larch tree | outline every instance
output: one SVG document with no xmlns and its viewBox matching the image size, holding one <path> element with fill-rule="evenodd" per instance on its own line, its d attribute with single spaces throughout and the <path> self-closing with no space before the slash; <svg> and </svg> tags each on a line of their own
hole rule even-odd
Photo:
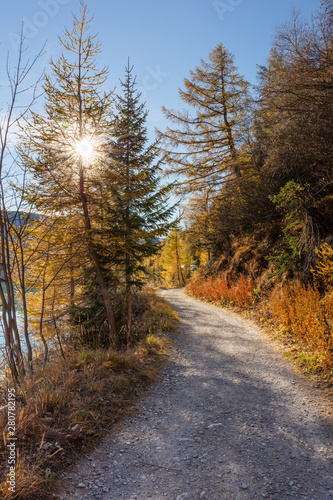
<svg viewBox="0 0 333 500">
<path fill-rule="evenodd" d="M 186 272 L 187 267 L 187 274 L 191 264 L 190 257 L 187 253 L 183 239 L 183 235 L 179 226 L 173 229 L 169 234 L 162 251 L 161 260 L 163 267 L 163 271 L 162 275 L 166 284 L 174 286 L 184 286 L 187 277 Z"/>
<path fill-rule="evenodd" d="M 201 66 L 190 72 L 190 78 L 184 80 L 185 90 L 179 90 L 180 96 L 186 107 L 182 112 L 162 108 L 167 119 L 174 124 L 174 128 L 168 127 L 165 132 L 157 131 L 165 146 L 166 158 L 169 165 L 169 172 L 181 176 L 180 191 L 195 192 L 211 188 L 219 188 L 227 179 L 241 177 L 241 161 L 239 154 L 241 147 L 244 143 L 248 125 L 249 95 L 249 85 L 238 72 L 233 62 L 233 56 L 220 44 L 209 54 L 209 62 L 201 61 Z"/>
<path fill-rule="evenodd" d="M 100 51 L 100 45 L 95 36 L 90 36 L 88 32 L 91 19 L 88 18 L 86 6 L 81 2 L 81 18 L 74 16 L 72 31 L 65 30 L 65 37 L 60 39 L 63 52 L 57 61 L 50 61 L 51 76 L 46 76 L 44 85 L 45 103 L 43 114 L 33 113 L 23 129 L 23 144 L 21 150 L 21 159 L 33 175 L 34 180 L 30 187 L 30 199 L 34 202 L 36 209 L 48 217 L 67 222 L 71 227 L 71 232 L 65 232 L 70 237 L 67 246 L 68 260 L 72 259 L 74 252 L 81 252 L 83 264 L 89 258 L 96 277 L 96 282 L 102 296 L 108 325 L 109 344 L 116 344 L 116 332 L 115 317 L 110 293 L 107 287 L 100 259 L 97 242 L 98 225 L 94 221 L 100 209 L 99 185 L 101 165 L 105 151 L 105 134 L 109 123 L 111 97 L 101 91 L 106 80 L 107 72 L 106 68 L 98 69 L 96 65 L 96 56 Z M 73 300 L 73 277 L 71 283 L 71 300 Z"/>
<path fill-rule="evenodd" d="M 111 190 L 117 185 L 116 200 L 114 207 L 110 207 L 105 215 L 105 231 L 109 231 L 109 247 L 107 251 L 108 259 L 118 271 L 119 282 L 118 286 L 123 287 L 126 299 L 126 322 L 127 342 L 131 342 L 132 318 L 132 299 L 133 289 L 141 287 L 145 280 L 145 260 L 159 251 L 159 238 L 168 233 L 173 223 L 171 219 L 174 208 L 167 203 L 173 185 L 161 185 L 162 166 L 163 162 L 159 155 L 158 142 L 148 143 L 146 123 L 148 113 L 145 107 L 145 103 L 141 102 L 141 95 L 136 89 L 136 84 L 133 69 L 128 63 L 125 72 L 125 79 L 121 82 L 122 94 L 116 96 L 116 114 L 110 130 L 110 139 L 109 164 L 105 172 L 105 185 L 109 185 Z"/>
<path fill-rule="evenodd" d="M 206 189 L 205 192 L 200 194 L 200 196 L 192 196 L 185 208 L 184 213 L 187 234 L 191 245 L 200 256 L 200 261 L 205 262 L 211 258 L 211 247 L 212 233 L 214 233 L 214 229 L 212 226 L 210 214 L 211 205 L 213 196 L 212 197 L 211 189 Z"/>
</svg>

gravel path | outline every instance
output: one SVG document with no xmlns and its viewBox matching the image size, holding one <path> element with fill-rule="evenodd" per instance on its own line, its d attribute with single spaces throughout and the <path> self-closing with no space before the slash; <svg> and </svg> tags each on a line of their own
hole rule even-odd
<svg viewBox="0 0 333 500">
<path fill-rule="evenodd" d="M 181 290 L 166 290 L 159 293 L 177 309 L 181 319 L 179 331 L 171 336 L 176 344 L 171 359 L 159 381 L 141 402 L 139 411 L 135 416 L 124 421 L 122 431 L 108 436 L 93 454 L 63 476 L 61 499 L 102 500 L 193 500 L 298 499 L 333 500 L 333 427 L 330 409 L 320 390 L 310 386 L 295 370 L 290 362 L 284 359 L 269 341 L 246 322 L 227 312 L 185 296 Z"/>
</svg>

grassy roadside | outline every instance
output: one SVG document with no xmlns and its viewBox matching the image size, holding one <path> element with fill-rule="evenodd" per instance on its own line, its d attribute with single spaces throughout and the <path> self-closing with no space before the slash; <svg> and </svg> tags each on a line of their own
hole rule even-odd
<svg viewBox="0 0 333 500">
<path fill-rule="evenodd" d="M 124 352 L 84 349 L 66 352 L 66 360 L 56 357 L 44 369 L 40 369 L 31 379 L 27 379 L 20 387 L 16 387 L 16 427 L 15 436 L 17 440 L 16 484 L 15 493 L 10 493 L 6 482 L 8 451 L 6 445 L 8 434 L 7 419 L 7 411 L 0 412 L 0 425 L 3 435 L 3 439 L 0 445 L 0 460 L 1 470 L 0 499 L 43 500 L 52 498 L 52 487 L 58 473 L 74 462 L 78 455 L 86 452 L 125 415 L 133 413 L 141 394 L 157 377 L 167 360 L 170 343 L 161 333 L 175 329 L 178 321 L 177 313 L 161 298 L 150 293 L 149 307 L 139 320 L 139 326 L 146 334 L 134 347 Z M 1 388 L 0 408 L 6 404 L 7 386 Z"/>
<path fill-rule="evenodd" d="M 283 285 L 278 284 L 271 290 L 263 294 L 259 293 L 254 282 L 241 276 L 238 280 L 232 281 L 222 278 L 197 278 L 188 284 L 185 291 L 188 295 L 214 304 L 220 307 L 225 307 L 241 314 L 245 318 L 253 320 L 271 338 L 278 344 L 285 356 L 292 360 L 298 369 L 308 376 L 314 377 L 314 381 L 324 387 L 333 388 L 333 318 L 332 295 L 321 296 L 319 292 L 311 286 L 307 287 L 298 282 Z M 333 390 L 329 394 L 333 396 Z"/>
</svg>

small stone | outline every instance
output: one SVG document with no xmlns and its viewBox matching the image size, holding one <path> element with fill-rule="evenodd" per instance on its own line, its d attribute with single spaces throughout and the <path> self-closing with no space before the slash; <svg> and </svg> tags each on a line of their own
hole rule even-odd
<svg viewBox="0 0 333 500">
<path fill-rule="evenodd" d="M 240 485 L 240 488 L 243 490 L 247 490 L 249 486 L 246 484 L 244 483 Z"/>
<path fill-rule="evenodd" d="M 206 491 L 202 491 L 200 494 L 200 498 L 204 498 L 206 495 Z"/>
<path fill-rule="evenodd" d="M 79 483 L 77 487 L 80 488 L 84 488 L 87 486 L 83 483 Z"/>
<path fill-rule="evenodd" d="M 208 429 L 213 429 L 219 427 L 223 425 L 222 423 L 213 423 L 215 424 L 210 424 L 208 427 Z"/>
</svg>

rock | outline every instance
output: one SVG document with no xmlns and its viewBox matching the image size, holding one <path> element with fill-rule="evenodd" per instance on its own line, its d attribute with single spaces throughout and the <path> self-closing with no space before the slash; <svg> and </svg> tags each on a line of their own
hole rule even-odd
<svg viewBox="0 0 333 500">
<path fill-rule="evenodd" d="M 213 423 L 215 424 L 211 424 L 208 426 L 208 430 L 209 428 L 210 430 L 221 426 L 224 424 L 220 423 Z"/>
<path fill-rule="evenodd" d="M 83 483 L 79 483 L 77 487 L 80 488 L 84 488 L 87 486 Z"/>
</svg>

